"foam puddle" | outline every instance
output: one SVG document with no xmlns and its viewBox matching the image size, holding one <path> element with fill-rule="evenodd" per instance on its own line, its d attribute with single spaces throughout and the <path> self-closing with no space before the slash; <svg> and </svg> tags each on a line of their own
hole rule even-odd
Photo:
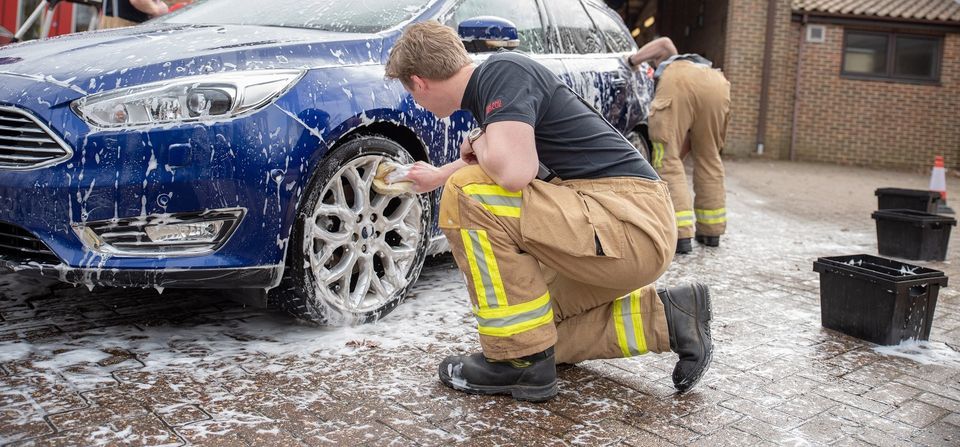
<svg viewBox="0 0 960 447">
<path fill-rule="evenodd" d="M 924 365 L 939 365 L 960 368 L 960 354 L 945 344 L 940 342 L 936 342 L 912 340 L 904 340 L 899 345 L 889 346 L 879 346 L 874 348 L 874 351 L 882 355 L 894 356 L 908 359 Z"/>
</svg>

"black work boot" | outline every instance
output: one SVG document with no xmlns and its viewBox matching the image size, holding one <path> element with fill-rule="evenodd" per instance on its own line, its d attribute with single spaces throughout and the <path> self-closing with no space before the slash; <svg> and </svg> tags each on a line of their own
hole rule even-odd
<svg viewBox="0 0 960 447">
<path fill-rule="evenodd" d="M 711 247 L 719 247 L 720 243 L 720 236 L 707 236 L 699 234 L 695 236 L 695 240 L 700 244 Z"/>
<path fill-rule="evenodd" d="M 545 351 L 518 359 L 500 361 L 496 360 L 489 360 L 480 352 L 469 355 L 448 356 L 439 365 L 439 378 L 441 382 L 451 388 L 473 394 L 510 394 L 515 399 L 523 401 L 542 402 L 553 398 L 558 392 L 554 348 L 550 347 Z"/>
<path fill-rule="evenodd" d="M 678 254 L 686 254 L 692 252 L 692 243 L 690 238 L 682 238 L 678 239 L 676 248 L 675 253 Z"/>
<path fill-rule="evenodd" d="M 668 327 L 671 350 L 679 354 L 679 360 L 675 367 L 672 377 L 676 389 L 681 393 L 687 391 L 695 385 L 710 366 L 713 348 L 710 327 L 712 317 L 709 291 L 706 285 L 696 283 L 690 285 L 658 290 L 658 294 L 664 305 Z"/>
</svg>

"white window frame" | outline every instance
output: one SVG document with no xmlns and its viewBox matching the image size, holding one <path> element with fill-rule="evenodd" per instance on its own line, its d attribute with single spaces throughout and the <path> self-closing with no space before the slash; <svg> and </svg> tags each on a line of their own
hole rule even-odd
<svg viewBox="0 0 960 447">
<path fill-rule="evenodd" d="M 806 42 L 813 43 L 825 43 L 827 31 L 826 26 L 822 25 L 807 25 L 806 30 Z M 815 31 L 819 31 L 819 37 L 815 37 Z"/>
</svg>

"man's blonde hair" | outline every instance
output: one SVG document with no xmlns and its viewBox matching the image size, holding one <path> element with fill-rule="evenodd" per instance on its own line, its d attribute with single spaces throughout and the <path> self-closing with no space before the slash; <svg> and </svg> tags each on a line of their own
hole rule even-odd
<svg viewBox="0 0 960 447">
<path fill-rule="evenodd" d="M 415 75 L 432 80 L 445 80 L 450 78 L 462 68 L 472 63 L 459 37 L 454 30 L 435 21 L 426 21 L 408 27 L 392 48 L 385 69 L 387 78 L 398 79 L 406 86 L 411 86 L 411 76 Z"/>
</svg>

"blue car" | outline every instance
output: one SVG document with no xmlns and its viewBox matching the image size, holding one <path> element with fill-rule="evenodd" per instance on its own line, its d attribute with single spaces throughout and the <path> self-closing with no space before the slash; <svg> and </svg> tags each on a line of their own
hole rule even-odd
<svg viewBox="0 0 960 447">
<path fill-rule="evenodd" d="M 201 0 L 172 14 L 132 28 L 78 34 L 0 48 L 0 267 L 17 272 L 52 277 L 68 283 L 117 287 L 237 288 L 304 321 L 323 324 L 367 322 L 383 316 L 400 303 L 428 256 L 448 249 L 436 225 L 438 195 L 382 195 L 370 188 L 379 164 L 387 160 L 406 163 L 421 159 L 437 166 L 457 159 L 462 138 L 476 123 L 467 111 L 439 120 L 417 105 L 396 80 L 385 80 L 383 67 L 393 43 L 408 23 L 435 19 L 458 29 L 479 63 L 494 50 L 515 47 L 551 68 L 639 146 L 653 85 L 646 68 L 633 72 L 623 61 L 637 47 L 620 18 L 599 0 L 317 0 Z"/>
</svg>

